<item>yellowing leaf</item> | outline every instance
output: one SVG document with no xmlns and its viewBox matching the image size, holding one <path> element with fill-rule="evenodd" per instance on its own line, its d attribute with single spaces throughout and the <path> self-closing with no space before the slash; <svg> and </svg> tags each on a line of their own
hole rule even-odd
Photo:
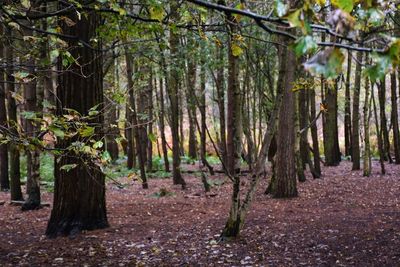
<svg viewBox="0 0 400 267">
<path fill-rule="evenodd" d="M 240 46 L 236 44 L 232 44 L 231 47 L 232 55 L 236 57 L 238 57 L 242 54 L 243 54 L 244 51 L 243 50 Z"/>
<path fill-rule="evenodd" d="M 354 4 L 353 0 L 332 0 L 332 4 L 336 7 L 341 9 L 347 12 L 351 12 L 353 10 Z"/>
<path fill-rule="evenodd" d="M 155 6 L 150 8 L 150 15 L 151 19 L 157 20 L 161 22 L 163 20 L 164 16 L 164 12 L 163 8 L 158 6 Z"/>
</svg>

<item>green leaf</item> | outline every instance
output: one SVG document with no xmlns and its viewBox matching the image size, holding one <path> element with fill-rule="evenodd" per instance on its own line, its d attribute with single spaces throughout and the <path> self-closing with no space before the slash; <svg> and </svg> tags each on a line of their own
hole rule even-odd
<svg viewBox="0 0 400 267">
<path fill-rule="evenodd" d="M 164 11 L 162 7 L 160 6 L 154 6 L 149 9 L 150 14 L 150 18 L 155 20 L 162 21 L 164 17 Z"/>
<path fill-rule="evenodd" d="M 55 125 L 51 125 L 50 127 L 49 125 L 49 130 L 53 132 L 55 136 L 61 139 L 64 139 L 65 135 L 64 131 L 59 128 L 54 126 Z"/>
<path fill-rule="evenodd" d="M 350 13 L 353 10 L 354 4 L 353 0 L 332 0 L 332 4 L 336 7 L 341 9 L 345 11 Z"/>
<path fill-rule="evenodd" d="M 322 75 L 326 78 L 332 78 L 337 76 L 341 71 L 344 60 L 344 56 L 339 48 L 328 48 L 319 52 L 311 58 L 304 64 L 304 68 L 309 71 L 313 73 Z"/>
<path fill-rule="evenodd" d="M 294 50 L 297 57 L 301 56 L 307 53 L 311 53 L 315 51 L 318 47 L 317 43 L 315 41 L 312 36 L 308 35 L 303 37 L 302 37 L 297 40 L 296 41 L 294 45 Z"/>
<path fill-rule="evenodd" d="M 95 128 L 94 127 L 86 126 L 85 128 L 81 129 L 80 128 L 80 132 L 79 130 L 81 136 L 84 137 L 88 137 L 93 135 L 95 131 Z"/>
<path fill-rule="evenodd" d="M 391 65 L 391 61 L 389 56 L 385 55 L 380 56 L 376 54 L 373 54 L 372 56 L 374 64 L 370 66 L 365 69 L 365 74 L 370 78 L 371 82 L 375 82 L 378 80 L 383 80 L 386 74 L 389 70 Z"/>
<path fill-rule="evenodd" d="M 31 111 L 23 111 L 25 112 L 21 112 L 22 117 L 28 120 L 31 120 L 37 118 L 36 113 Z"/>
<path fill-rule="evenodd" d="M 29 9 L 31 7 L 30 0 L 21 0 L 21 4 L 24 8 Z"/>
<path fill-rule="evenodd" d="M 148 135 L 148 139 L 151 140 L 149 141 L 153 143 L 156 142 L 157 138 L 155 134 L 153 133 L 149 133 Z"/>
<path fill-rule="evenodd" d="M 75 164 L 67 164 L 60 167 L 61 170 L 66 170 L 64 171 L 68 172 L 77 167 L 79 165 Z"/>
<path fill-rule="evenodd" d="M 102 141 L 98 141 L 94 143 L 92 147 L 95 149 L 97 149 L 103 147 L 103 143 L 104 144 Z"/>
</svg>

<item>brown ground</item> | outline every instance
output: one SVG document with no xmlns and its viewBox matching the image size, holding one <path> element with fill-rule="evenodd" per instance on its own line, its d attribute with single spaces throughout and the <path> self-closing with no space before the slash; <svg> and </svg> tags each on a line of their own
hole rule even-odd
<svg viewBox="0 0 400 267">
<path fill-rule="evenodd" d="M 144 192 L 137 183 L 120 190 L 109 183 L 107 196 L 110 228 L 85 233 L 73 239 L 68 238 L 46 239 L 43 235 L 50 212 L 50 207 L 38 211 L 22 212 L 16 207 L 8 204 L 0 205 L 0 266 L 210 266 L 400 266 L 400 166 L 387 165 L 388 173 L 385 177 L 378 174 L 379 167 L 374 163 L 373 177 L 363 178 L 360 172 L 350 172 L 350 163 L 342 163 L 340 167 L 324 168 L 324 179 L 311 180 L 299 185 L 300 197 L 288 200 L 276 200 L 262 194 L 261 189 L 265 188 L 265 182 L 261 187 L 240 239 L 221 243 L 216 242 L 226 219 L 229 203 L 230 183 L 212 189 L 216 196 L 205 196 L 199 177 L 186 175 L 189 190 L 182 192 L 171 184 L 170 180 L 154 179 L 150 181 L 150 189 Z M 159 199 L 148 196 L 159 190 L 162 186 L 177 194 Z M 0 192 L 0 201 L 8 201 L 9 194 Z M 52 194 L 46 193 L 43 198 L 50 202 Z M 223 179 L 220 175 L 211 179 Z"/>
</svg>

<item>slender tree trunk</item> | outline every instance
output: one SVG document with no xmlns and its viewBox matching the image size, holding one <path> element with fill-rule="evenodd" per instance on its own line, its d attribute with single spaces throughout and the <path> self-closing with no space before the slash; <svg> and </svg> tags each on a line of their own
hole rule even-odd
<svg viewBox="0 0 400 267">
<path fill-rule="evenodd" d="M 164 80 L 160 79 L 159 84 L 160 85 L 159 92 L 159 104 L 160 108 L 159 115 L 159 127 L 161 138 L 161 143 L 163 154 L 165 171 L 168 172 L 170 171 L 169 164 L 168 154 L 166 137 L 165 134 L 165 120 L 164 122 L 165 114 L 164 93 L 163 85 L 163 81 Z"/>
<path fill-rule="evenodd" d="M 304 149 L 307 153 L 308 147 L 307 140 L 304 139 L 304 131 L 301 135 L 300 131 L 304 126 L 304 119 L 307 115 L 306 108 L 305 89 L 303 89 L 298 92 L 294 92 L 295 112 L 295 125 L 294 129 L 296 137 L 295 142 L 295 150 L 296 170 L 299 183 L 300 182 L 305 182 L 306 180 L 304 171 L 307 158 L 304 154 Z M 305 145 L 307 147 L 301 147 Z"/>
<path fill-rule="evenodd" d="M 132 153 L 137 153 L 138 157 L 140 173 L 143 188 L 146 189 L 148 188 L 147 178 L 145 170 L 145 160 L 146 146 L 144 146 L 141 138 L 141 134 L 143 125 L 143 122 L 138 120 L 138 115 L 136 107 L 136 101 L 135 96 L 134 87 L 130 87 L 128 88 L 130 97 L 130 102 L 131 106 L 129 107 L 131 111 L 131 124 L 134 130 L 133 133 L 134 140 L 136 144 L 136 150 Z M 132 58 L 129 56 L 127 59 L 127 71 L 133 71 L 133 65 Z M 131 85 L 133 86 L 133 81 Z M 129 82 L 128 85 L 129 86 Z"/>
<path fill-rule="evenodd" d="M 219 117 L 220 131 L 220 142 L 219 147 L 220 153 L 225 166 L 227 166 L 227 156 L 226 139 L 226 135 L 225 102 L 225 93 L 224 70 L 224 50 L 221 46 L 217 46 L 217 59 L 219 64 L 217 69 L 216 80 L 216 84 L 218 100 Z"/>
<path fill-rule="evenodd" d="M 353 96 L 353 102 L 352 125 L 352 139 L 351 137 L 352 143 L 351 147 L 352 149 L 352 170 L 360 170 L 360 156 L 359 125 L 359 109 L 361 81 L 362 62 L 363 56 L 362 52 L 357 52 L 357 61 L 355 75 L 355 80 Z"/>
<path fill-rule="evenodd" d="M 187 108 L 189 120 L 189 141 L 188 150 L 189 148 L 188 154 L 190 158 L 197 159 L 197 148 L 196 125 L 196 109 L 195 96 L 196 98 L 195 92 L 196 92 L 195 88 L 196 84 L 196 66 L 191 58 L 188 59 L 187 82 Z"/>
<path fill-rule="evenodd" d="M 400 137 L 399 128 L 398 115 L 397 94 L 397 85 L 396 74 L 395 72 L 390 75 L 391 79 L 391 100 L 392 104 L 391 115 L 391 121 L 393 129 L 393 136 L 394 150 L 395 160 L 396 164 L 400 164 Z"/>
<path fill-rule="evenodd" d="M 132 58 L 129 52 L 128 48 L 125 48 L 125 58 L 126 64 L 127 78 L 129 98 L 128 104 L 126 106 L 126 125 L 128 129 L 126 130 L 127 148 L 127 165 L 128 169 L 136 168 L 136 156 L 135 135 L 136 131 L 135 127 L 132 123 L 133 112 L 132 108 L 134 104 L 134 98 L 135 98 L 134 94 L 133 73 Z"/>
<path fill-rule="evenodd" d="M 378 148 L 379 154 L 379 158 L 381 169 L 381 174 L 385 174 L 384 156 L 383 141 L 382 132 L 379 126 L 379 121 L 378 117 L 376 104 L 374 90 L 374 84 L 372 84 L 371 91 L 371 96 L 373 105 L 375 121 L 375 125 L 377 134 Z"/>
<path fill-rule="evenodd" d="M 388 160 L 390 164 L 391 163 L 393 162 L 390 152 L 390 145 L 388 128 L 385 107 L 386 109 L 386 83 L 385 78 L 383 78 L 379 85 L 378 96 L 379 101 L 381 128 L 383 140 L 383 146 L 384 150 L 385 160 Z"/>
<path fill-rule="evenodd" d="M 17 113 L 17 107 L 15 99 L 13 95 L 15 92 L 15 79 L 13 75 L 14 71 L 12 66 L 14 57 L 13 52 L 12 33 L 11 29 L 6 29 L 7 40 L 10 40 L 5 47 L 5 55 L 7 63 L 6 74 L 6 79 L 7 83 L 5 84 L 6 88 L 7 98 L 7 108 L 9 128 L 12 133 L 17 136 L 18 132 L 15 126 L 18 124 Z M 15 200 L 19 201 L 23 200 L 20 179 L 20 154 L 18 149 L 16 145 L 11 143 L 9 146 L 9 170 L 11 193 L 11 200 Z"/>
<path fill-rule="evenodd" d="M 365 82 L 365 96 L 363 112 L 364 128 L 364 144 L 363 165 L 363 176 L 367 176 L 366 177 L 370 176 L 371 172 L 371 163 L 370 142 L 370 107 L 371 101 L 370 96 L 369 81 L 368 77 L 366 77 Z M 367 59 L 366 62 L 368 61 Z"/>
<path fill-rule="evenodd" d="M 345 116 L 344 114 L 345 120 L 345 128 L 344 132 L 345 138 L 345 155 L 350 157 L 351 153 L 351 135 L 352 137 L 351 131 L 352 133 L 351 126 L 351 100 L 350 91 L 351 77 L 352 59 L 352 55 L 350 51 L 348 53 L 347 71 L 345 89 Z"/>
<path fill-rule="evenodd" d="M 8 168 L 8 149 L 6 144 L 0 144 L 0 189 L 3 191 L 10 189 L 9 177 Z M 6 108 L 6 98 L 5 85 L 4 81 L 5 75 L 4 71 L 0 68 L 0 127 L 1 127 L 0 131 L 0 135 L 8 128 Z M 3 41 L 0 41 L 0 58 L 4 58 L 4 45 Z M 0 25 L 0 35 L 4 34 L 3 30 L 3 26 Z"/>
<path fill-rule="evenodd" d="M 147 155 L 147 169 L 150 173 L 152 170 L 153 166 L 152 161 L 153 163 L 153 135 L 154 137 L 153 128 L 153 124 L 154 114 L 153 107 L 154 109 L 153 96 L 154 87 L 153 78 L 153 72 L 151 68 L 150 70 L 150 74 L 148 84 L 148 108 L 147 106 L 148 112 L 148 116 L 149 120 L 148 127 L 148 134 Z"/>
<path fill-rule="evenodd" d="M 41 201 L 40 186 L 40 151 L 34 148 L 34 149 L 26 151 L 27 157 L 27 191 L 28 197 L 25 202 L 22 206 L 22 210 L 31 210 L 40 208 Z M 37 103 L 37 93 L 39 90 L 37 87 L 37 83 L 34 77 L 36 75 L 34 65 L 35 67 L 35 61 L 32 55 L 26 62 L 28 71 L 30 76 L 32 80 L 24 84 L 25 112 L 37 113 L 39 111 Z M 25 132 L 29 137 L 34 138 L 36 137 L 38 129 L 35 122 L 32 119 L 26 118 L 25 123 Z M 29 30 L 24 33 L 29 36 L 33 36 L 33 32 Z"/>
<path fill-rule="evenodd" d="M 232 237 L 238 235 L 241 223 L 239 210 L 240 206 L 240 178 L 239 174 L 240 170 L 240 162 L 242 146 L 242 128 L 240 94 L 241 94 L 239 82 L 239 57 L 234 55 L 232 48 L 235 43 L 234 36 L 238 30 L 237 21 L 231 14 L 227 14 L 226 22 L 229 34 L 228 49 L 228 83 L 227 96 L 228 100 L 227 121 L 227 171 L 233 182 L 233 189 L 231 199 L 231 203 L 228 220 L 222 233 L 222 237 Z"/>
<path fill-rule="evenodd" d="M 320 159 L 319 146 L 318 134 L 317 123 L 315 123 L 311 125 L 311 133 L 313 145 L 312 147 L 313 151 L 313 154 L 314 168 L 316 175 L 317 176 L 313 178 L 319 178 L 321 175 Z M 316 96 L 315 92 L 315 88 L 314 88 L 310 90 L 310 117 L 309 121 L 311 122 L 315 120 L 316 118 L 316 102 L 315 100 Z"/>
<path fill-rule="evenodd" d="M 58 156 L 55 165 L 55 187 L 53 207 L 46 232 L 46 236 L 53 237 L 61 235 L 73 235 L 83 230 L 91 230 L 108 227 L 105 196 L 105 177 L 97 165 L 88 158 L 78 158 L 74 152 L 67 152 L 67 155 Z M 67 39 L 71 55 L 78 60 L 79 64 L 74 63 L 68 67 L 68 71 L 60 64 L 59 85 L 57 89 L 58 104 L 57 109 L 58 114 L 62 115 L 65 108 L 72 108 L 84 115 L 88 114 L 88 109 L 100 104 L 100 111 L 103 102 L 102 73 L 102 58 L 98 49 L 92 49 L 78 45 L 78 39 L 90 43 L 92 39 L 96 37 L 96 29 L 100 22 L 100 16 L 93 11 L 78 19 L 77 12 L 68 13 L 68 18 L 77 23 L 72 27 L 61 21 L 61 29 L 64 34 L 78 36 L 77 39 Z M 68 147 L 75 141 L 82 141 L 78 136 L 58 141 L 57 148 L 64 149 Z M 94 140 L 100 140 L 102 131 L 101 126 L 96 126 Z M 99 116 L 90 122 L 96 125 L 103 125 L 103 116 Z M 60 168 L 67 164 L 76 164 L 76 168 L 67 171 Z M 85 77 L 79 74 L 86 73 Z M 61 8 L 67 7 L 61 4 Z"/>
</svg>

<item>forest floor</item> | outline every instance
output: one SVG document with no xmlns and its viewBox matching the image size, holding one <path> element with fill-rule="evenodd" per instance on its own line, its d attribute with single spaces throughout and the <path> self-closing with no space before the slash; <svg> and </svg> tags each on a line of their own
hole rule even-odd
<svg viewBox="0 0 400 267">
<path fill-rule="evenodd" d="M 230 182 L 224 183 L 224 176 L 220 174 L 209 178 L 214 184 L 211 194 L 205 194 L 199 175 L 185 174 L 188 186 L 187 191 L 181 191 L 178 186 L 173 186 L 171 179 L 151 179 L 149 190 L 143 190 L 138 182 L 121 180 L 128 185 L 122 190 L 110 182 L 107 189 L 108 216 L 111 228 L 87 232 L 72 238 L 47 239 L 44 234 L 50 213 L 49 207 L 35 211 L 21 212 L 19 207 L 8 205 L 9 193 L 0 192 L 0 202 L 5 201 L 0 207 L 0 266 L 400 266 L 400 166 L 387 165 L 387 175 L 380 176 L 377 161 L 373 166 L 373 175 L 367 178 L 362 176 L 362 171 L 351 172 L 350 162 L 343 162 L 339 167 L 323 168 L 323 179 L 314 180 L 310 178 L 304 183 L 299 184 L 299 197 L 291 199 L 274 199 L 262 193 L 267 183 L 263 181 L 240 237 L 232 241 L 216 242 L 227 217 L 230 200 Z M 162 187 L 172 194 L 162 197 L 157 197 Z M 51 203 L 52 193 L 43 193 L 43 200 Z M 184 166 L 184 168 L 197 168 L 194 166 Z M 242 177 L 245 184 L 248 178 Z"/>
</svg>

